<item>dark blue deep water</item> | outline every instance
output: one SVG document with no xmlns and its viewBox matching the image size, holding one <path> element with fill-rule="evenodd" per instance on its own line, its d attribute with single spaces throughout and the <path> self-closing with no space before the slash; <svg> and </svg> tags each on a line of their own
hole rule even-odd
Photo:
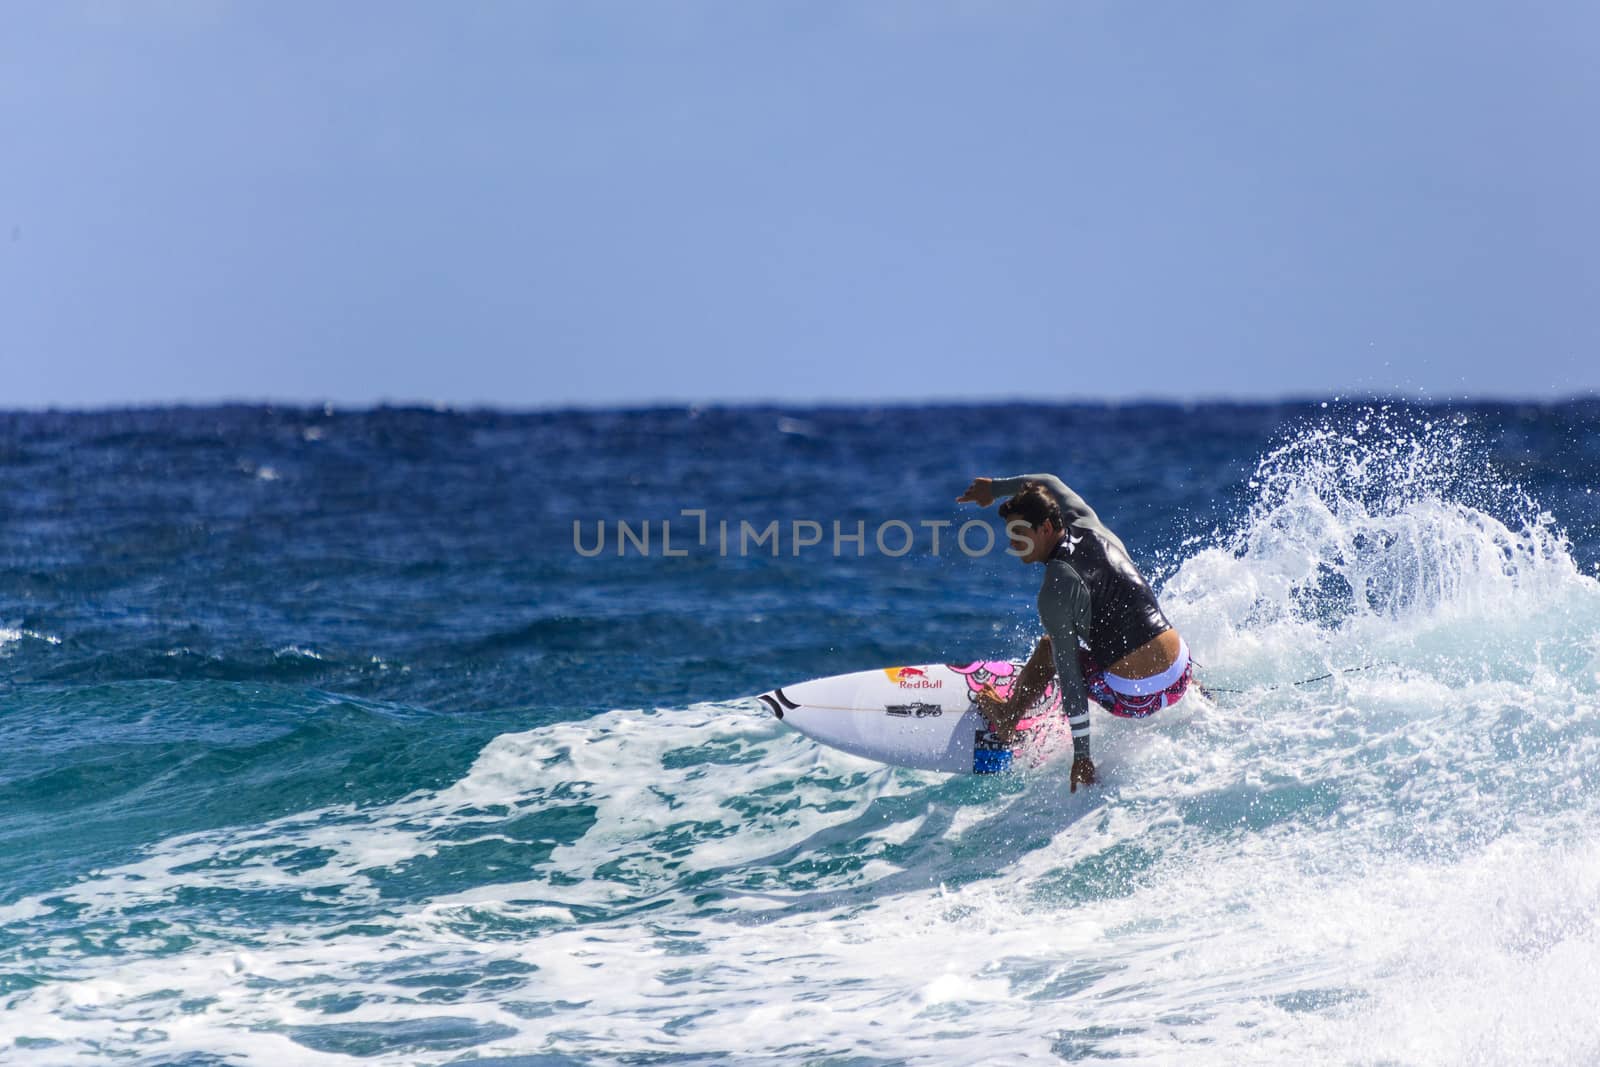
<svg viewBox="0 0 1600 1067">
<path fill-rule="evenodd" d="M 1554 1062 L 1600 1048 L 1594 1022 L 1559 1030 L 1541 1011 L 1600 976 L 1596 936 L 1600 653 L 1600 401 L 1545 406 L 1348 404 L 659 409 L 531 413 L 235 407 L 0 415 L 0 1061 L 37 1063 L 710 1062 L 747 1055 L 817 1063 L 1059 1061 L 1110 1055 L 1138 1062 L 1236 1062 L 1241 1049 L 1311 1048 L 1330 1061 L 1457 1062 L 1463 1047 Z M 873 667 L 1024 653 L 1038 575 L 999 551 L 962 552 L 955 529 L 983 513 L 953 502 L 974 475 L 1058 473 L 1126 540 L 1218 687 L 1248 694 L 1142 731 L 1106 731 L 1108 783 L 1094 798 L 1067 795 L 1053 772 L 1001 784 L 877 768 L 788 734 L 742 698 L 779 684 Z M 1498 992 L 1535 987 L 1484 1018 L 1474 965 Z M 897 519 L 913 534 L 903 556 L 880 552 L 875 533 Z M 1430 942 L 1432 923 L 1476 938 L 1470 959 Z M 1373 668 L 1316 689 L 1289 683 L 1352 665 Z M 740 527 L 776 524 L 777 540 L 740 548 Z M 815 522 L 822 542 L 797 548 L 794 524 Z M 619 521 L 652 540 L 619 549 Z"/>
</svg>

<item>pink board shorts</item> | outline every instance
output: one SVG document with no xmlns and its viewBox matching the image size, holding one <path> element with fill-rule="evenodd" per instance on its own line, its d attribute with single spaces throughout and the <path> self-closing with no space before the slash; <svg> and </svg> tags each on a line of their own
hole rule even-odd
<svg viewBox="0 0 1600 1067">
<path fill-rule="evenodd" d="M 1079 649 L 1079 659 L 1089 697 L 1111 714 L 1127 718 L 1144 718 L 1176 703 L 1184 696 L 1193 675 L 1193 663 L 1186 644 L 1181 644 L 1178 658 L 1166 673 L 1151 679 L 1131 680 L 1108 674 L 1105 668 L 1101 667 L 1083 650 Z M 1123 690 L 1140 690 L 1131 693 Z"/>
</svg>

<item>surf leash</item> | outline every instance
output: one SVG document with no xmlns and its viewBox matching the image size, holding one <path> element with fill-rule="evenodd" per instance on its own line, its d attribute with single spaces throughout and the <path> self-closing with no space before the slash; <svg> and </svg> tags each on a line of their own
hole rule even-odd
<svg viewBox="0 0 1600 1067">
<path fill-rule="evenodd" d="M 1386 666 L 1398 666 L 1397 661 L 1382 661 L 1355 667 L 1340 668 L 1320 675 L 1294 682 L 1265 685 L 1247 689 L 1218 688 L 1205 685 L 1196 680 L 1202 694 L 1208 697 L 1213 693 L 1244 694 L 1261 691 L 1267 691 L 1290 687 L 1299 687 L 1330 679 L 1340 674 L 1362 672 Z M 1203 668 L 1203 664 L 1195 660 L 1195 666 Z"/>
</svg>

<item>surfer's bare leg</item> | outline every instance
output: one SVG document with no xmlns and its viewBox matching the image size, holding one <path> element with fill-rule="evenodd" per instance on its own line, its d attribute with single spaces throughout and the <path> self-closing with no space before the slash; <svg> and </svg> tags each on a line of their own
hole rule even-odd
<svg viewBox="0 0 1600 1067">
<path fill-rule="evenodd" d="M 977 695 L 977 702 L 992 730 L 1007 742 L 1014 737 L 1015 725 L 1046 689 L 1055 671 L 1050 636 L 1045 636 L 1039 640 L 1029 660 L 1018 674 L 1012 686 L 1009 698 L 1001 698 L 991 685 Z"/>
<path fill-rule="evenodd" d="M 1019 673 L 1012 687 L 1009 703 L 1019 711 L 1025 711 L 1033 706 L 1046 689 L 1054 676 L 1055 670 L 1051 638 L 1047 635 L 1040 638 L 1030 658 Z"/>
</svg>

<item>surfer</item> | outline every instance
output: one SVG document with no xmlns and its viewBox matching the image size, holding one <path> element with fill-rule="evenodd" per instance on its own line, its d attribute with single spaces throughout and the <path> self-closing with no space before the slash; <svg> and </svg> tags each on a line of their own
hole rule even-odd
<svg viewBox="0 0 1600 1067">
<path fill-rule="evenodd" d="M 1044 563 L 1045 575 L 1038 598 L 1038 612 L 1046 631 L 1005 699 L 990 689 L 977 697 L 986 719 L 1003 741 L 1014 737 L 1016 724 L 1056 674 L 1073 739 L 1074 757 L 1070 775 L 1070 790 L 1097 782 L 1090 751 L 1089 699 L 1119 717 L 1142 718 L 1179 701 L 1191 681 L 1192 665 L 1186 644 L 1164 615 L 1155 596 L 1118 537 L 1104 525 L 1083 498 L 1051 474 L 1036 474 L 1002 479 L 976 478 L 958 500 L 988 507 L 996 498 L 1006 498 L 999 510 L 1014 550 L 1026 564 Z"/>
</svg>

